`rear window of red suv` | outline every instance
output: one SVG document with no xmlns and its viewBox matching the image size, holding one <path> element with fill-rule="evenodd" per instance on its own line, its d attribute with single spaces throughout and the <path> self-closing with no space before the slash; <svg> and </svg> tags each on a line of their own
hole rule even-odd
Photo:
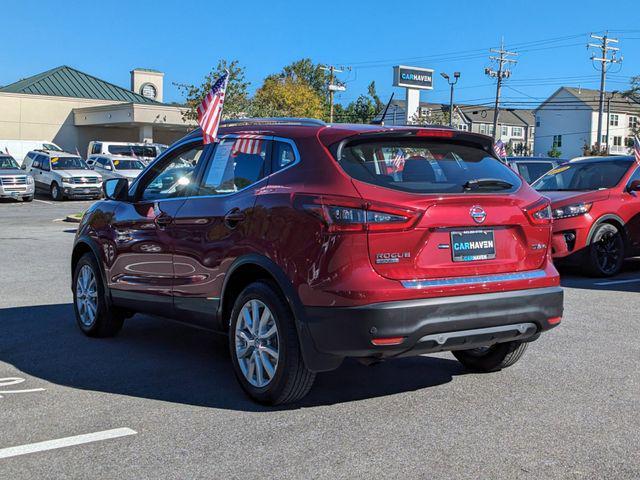
<svg viewBox="0 0 640 480">
<path fill-rule="evenodd" d="M 338 162 L 348 175 L 358 180 L 383 187 L 414 193 L 431 194 L 492 192 L 509 193 L 517 190 L 521 185 L 521 180 L 510 168 L 480 148 L 455 142 L 417 139 L 377 139 L 373 141 L 353 141 L 337 149 Z"/>
</svg>

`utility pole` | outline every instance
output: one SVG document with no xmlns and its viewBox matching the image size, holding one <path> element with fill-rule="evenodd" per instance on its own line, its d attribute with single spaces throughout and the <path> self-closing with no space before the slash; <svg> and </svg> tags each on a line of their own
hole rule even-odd
<svg viewBox="0 0 640 480">
<path fill-rule="evenodd" d="M 441 76 L 446 79 L 450 87 L 450 95 L 449 114 L 450 118 L 449 119 L 449 126 L 452 127 L 453 123 L 453 108 L 454 86 L 460 77 L 460 72 L 454 72 L 453 76 L 455 81 L 451 82 L 449 75 L 444 72 L 441 72 Z"/>
<path fill-rule="evenodd" d="M 604 111 L 606 76 L 608 64 L 621 63 L 623 57 L 615 58 L 620 48 L 610 46 L 610 44 L 619 43 L 618 39 L 608 37 L 607 31 L 604 36 L 598 36 L 591 33 L 590 37 L 600 42 L 596 44 L 588 43 L 586 48 L 595 48 L 600 50 L 600 57 L 596 57 L 596 53 L 592 54 L 591 59 L 594 62 L 601 62 L 600 70 L 601 72 L 600 84 L 599 107 L 597 138 L 596 144 L 599 150 L 601 150 L 602 138 L 602 127 Z M 612 52 L 611 58 L 609 58 L 609 52 Z M 608 145 L 608 136 L 607 143 Z"/>
<path fill-rule="evenodd" d="M 502 38 L 500 49 L 490 49 L 490 52 L 499 55 L 497 56 L 489 56 L 490 60 L 497 63 L 498 69 L 496 70 L 489 67 L 485 68 L 485 74 L 493 78 L 497 78 L 496 94 L 495 101 L 493 127 L 493 138 L 495 142 L 497 138 L 500 96 L 501 92 L 502 80 L 510 77 L 511 71 L 506 66 L 517 63 L 517 60 L 508 57 L 518 55 L 518 53 L 507 51 L 504 48 L 504 41 Z"/>
<path fill-rule="evenodd" d="M 324 65 L 320 67 L 321 70 L 329 72 L 329 83 L 328 87 L 329 91 L 330 115 L 330 123 L 333 123 L 334 111 L 334 95 L 335 91 L 345 91 L 346 87 L 339 82 L 334 83 L 335 81 L 335 74 L 343 72 L 346 68 L 342 66 L 338 67 L 331 65 Z"/>
</svg>

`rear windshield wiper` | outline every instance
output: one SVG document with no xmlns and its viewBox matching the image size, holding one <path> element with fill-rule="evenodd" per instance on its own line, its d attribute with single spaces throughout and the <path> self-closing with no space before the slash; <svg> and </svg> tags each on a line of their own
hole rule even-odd
<svg viewBox="0 0 640 480">
<path fill-rule="evenodd" d="M 500 179 L 486 178 L 482 178 L 480 179 L 473 179 L 468 181 L 462 185 L 463 190 L 475 190 L 484 188 L 507 189 L 511 189 L 514 185 L 506 181 Z"/>
</svg>

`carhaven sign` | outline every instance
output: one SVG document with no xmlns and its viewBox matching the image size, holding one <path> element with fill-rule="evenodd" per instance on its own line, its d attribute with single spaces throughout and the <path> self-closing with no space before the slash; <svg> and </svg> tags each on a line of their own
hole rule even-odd
<svg viewBox="0 0 640 480">
<path fill-rule="evenodd" d="M 394 77 L 393 86 L 410 88 L 415 89 L 433 89 L 433 70 L 415 67 L 401 66 L 394 66 Z"/>
</svg>

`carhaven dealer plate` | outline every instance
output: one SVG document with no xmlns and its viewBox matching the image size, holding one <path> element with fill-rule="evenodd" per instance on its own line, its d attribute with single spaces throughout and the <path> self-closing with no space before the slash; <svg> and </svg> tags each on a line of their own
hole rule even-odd
<svg viewBox="0 0 640 480">
<path fill-rule="evenodd" d="M 469 230 L 467 231 L 451 231 L 451 238 L 452 260 L 455 262 L 473 261 L 494 259 L 496 256 L 495 251 L 494 230 Z"/>
</svg>

